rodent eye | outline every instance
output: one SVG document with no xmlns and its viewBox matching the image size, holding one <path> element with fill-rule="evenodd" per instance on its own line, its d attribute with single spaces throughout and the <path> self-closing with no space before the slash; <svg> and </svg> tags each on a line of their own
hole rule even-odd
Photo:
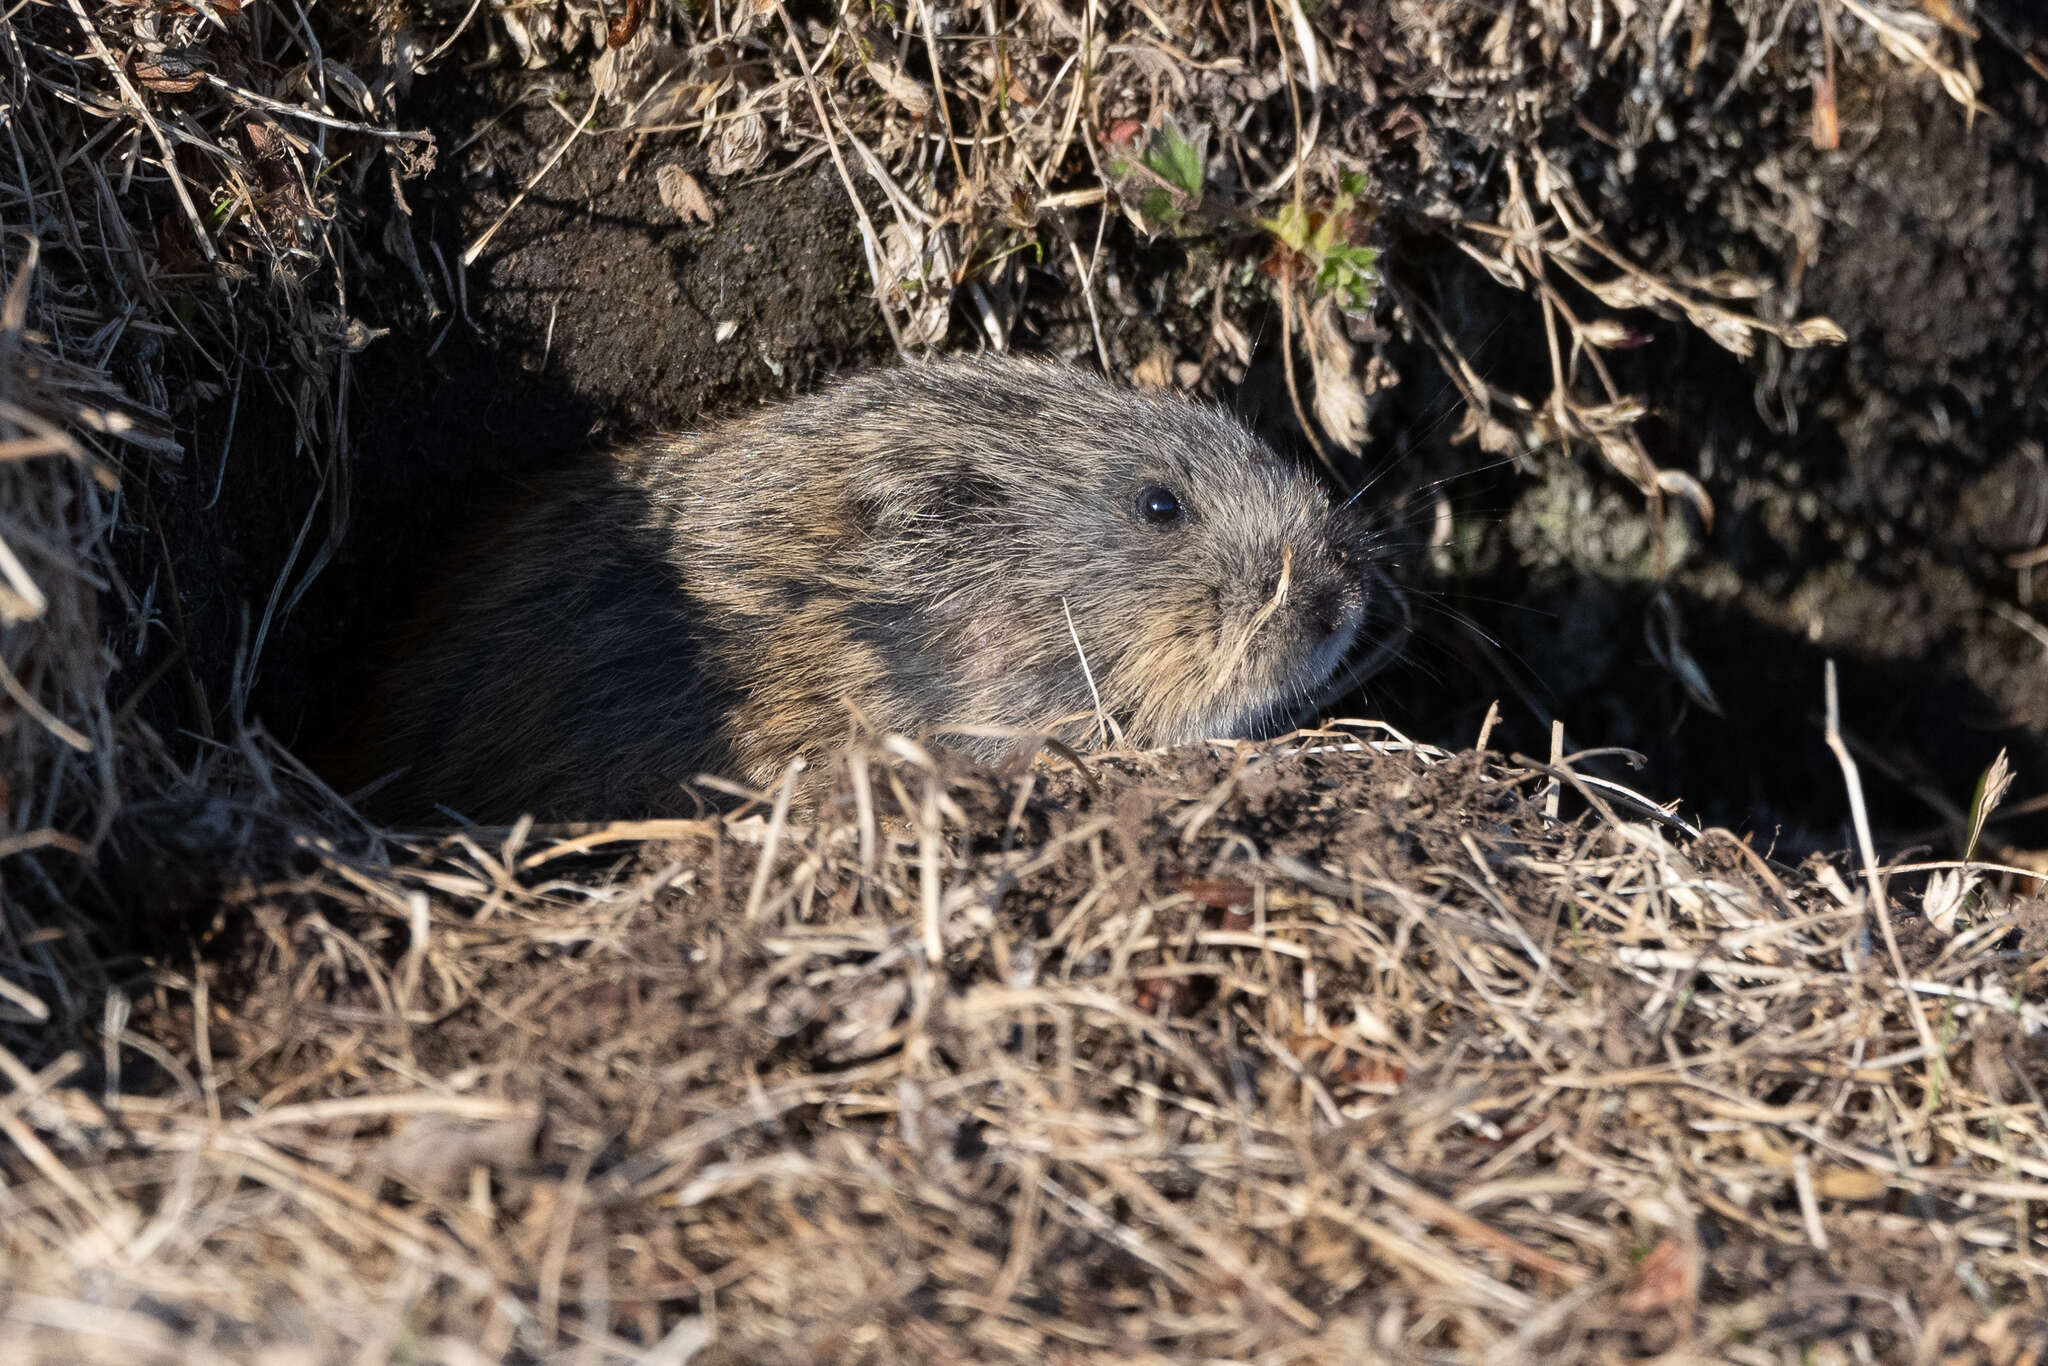
<svg viewBox="0 0 2048 1366">
<path fill-rule="evenodd" d="M 1167 526 L 1179 521 L 1183 514 L 1182 504 L 1174 492 L 1162 486 L 1147 486 L 1138 493 L 1136 501 L 1137 512 L 1148 522 L 1157 526 Z"/>
</svg>

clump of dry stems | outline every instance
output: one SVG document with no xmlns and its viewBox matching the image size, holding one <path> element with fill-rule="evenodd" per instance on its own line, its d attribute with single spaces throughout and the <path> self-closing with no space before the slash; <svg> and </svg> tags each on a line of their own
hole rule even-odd
<svg viewBox="0 0 2048 1366">
<path fill-rule="evenodd" d="M 1876 937 L 1868 887 L 1824 863 L 1790 870 L 1558 762 L 1536 768 L 1432 750 L 1375 727 L 1169 756 L 1135 756 L 1008 779 L 935 767 L 915 746 L 852 754 L 815 822 L 766 805 L 731 816 L 594 828 L 485 830 L 408 842 L 388 867 L 308 838 L 294 872 L 231 890 L 199 951 L 156 972 L 94 1059 L 68 1053 L 34 1077 L 10 1062 L 3 1321 L 35 1359 L 154 1359 L 292 1345 L 317 1359 L 944 1360 L 1779 1360 L 2022 1362 L 2045 1345 L 2037 1203 L 2048 1197 L 2038 988 L 2043 904 L 1986 885 L 1949 935 L 1895 900 L 1882 914 L 1899 958 Z"/>
</svg>

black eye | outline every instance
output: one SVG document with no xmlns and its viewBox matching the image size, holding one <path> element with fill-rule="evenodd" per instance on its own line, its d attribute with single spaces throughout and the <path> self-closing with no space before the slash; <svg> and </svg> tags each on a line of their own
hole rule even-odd
<svg viewBox="0 0 2048 1366">
<path fill-rule="evenodd" d="M 1136 503 L 1137 512 L 1148 522 L 1157 526 L 1167 526 L 1177 522 L 1184 512 L 1180 501 L 1173 491 L 1160 486 L 1147 486 L 1138 493 Z"/>
</svg>

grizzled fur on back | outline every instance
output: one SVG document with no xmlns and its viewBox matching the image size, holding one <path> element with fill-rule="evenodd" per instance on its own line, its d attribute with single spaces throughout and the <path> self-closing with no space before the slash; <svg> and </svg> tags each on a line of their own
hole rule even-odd
<svg viewBox="0 0 2048 1366">
<path fill-rule="evenodd" d="M 922 733 L 993 759 L 1017 739 L 943 731 L 1006 728 L 1085 745 L 1100 738 L 1095 699 L 1128 743 L 1151 746 L 1247 732 L 1324 683 L 1356 636 L 1364 605 L 1363 535 L 1308 476 L 1280 460 L 1228 416 L 1178 399 L 1144 396 L 1070 369 L 1009 358 L 903 365 L 700 433 L 655 439 L 547 482 L 446 585 L 445 606 L 390 673 L 382 759 L 414 815 L 439 802 L 474 818 L 629 815 L 688 807 L 681 785 L 701 771 L 770 786 L 795 756 L 819 757 L 846 739 L 856 715 L 872 729 Z"/>
</svg>

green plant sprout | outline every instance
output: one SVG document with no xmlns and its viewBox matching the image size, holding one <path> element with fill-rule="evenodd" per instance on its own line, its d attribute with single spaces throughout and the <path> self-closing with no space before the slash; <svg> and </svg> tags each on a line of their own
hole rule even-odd
<svg viewBox="0 0 2048 1366">
<path fill-rule="evenodd" d="M 1142 157 L 1143 164 L 1161 178 L 1190 196 L 1199 197 L 1203 186 L 1204 149 L 1183 136 L 1169 119 L 1158 130 Z"/>
<path fill-rule="evenodd" d="M 1209 129 L 1201 127 L 1191 139 L 1169 118 L 1154 131 L 1134 160 L 1125 155 L 1112 160 L 1107 168 L 1125 211 L 1142 231 L 1151 234 L 1179 229 L 1201 204 Z M 1132 123 L 1130 135 L 1135 138 L 1136 126 Z"/>
<path fill-rule="evenodd" d="M 1359 216 L 1356 211 L 1370 188 L 1369 177 L 1356 172 L 1343 175 L 1338 192 L 1326 210 L 1308 210 L 1298 203 L 1285 204 L 1274 216 L 1259 220 L 1285 250 L 1300 260 L 1319 293 L 1334 296 L 1345 312 L 1364 313 L 1371 309 L 1378 280 L 1378 249 L 1353 243 L 1347 238 Z"/>
</svg>

